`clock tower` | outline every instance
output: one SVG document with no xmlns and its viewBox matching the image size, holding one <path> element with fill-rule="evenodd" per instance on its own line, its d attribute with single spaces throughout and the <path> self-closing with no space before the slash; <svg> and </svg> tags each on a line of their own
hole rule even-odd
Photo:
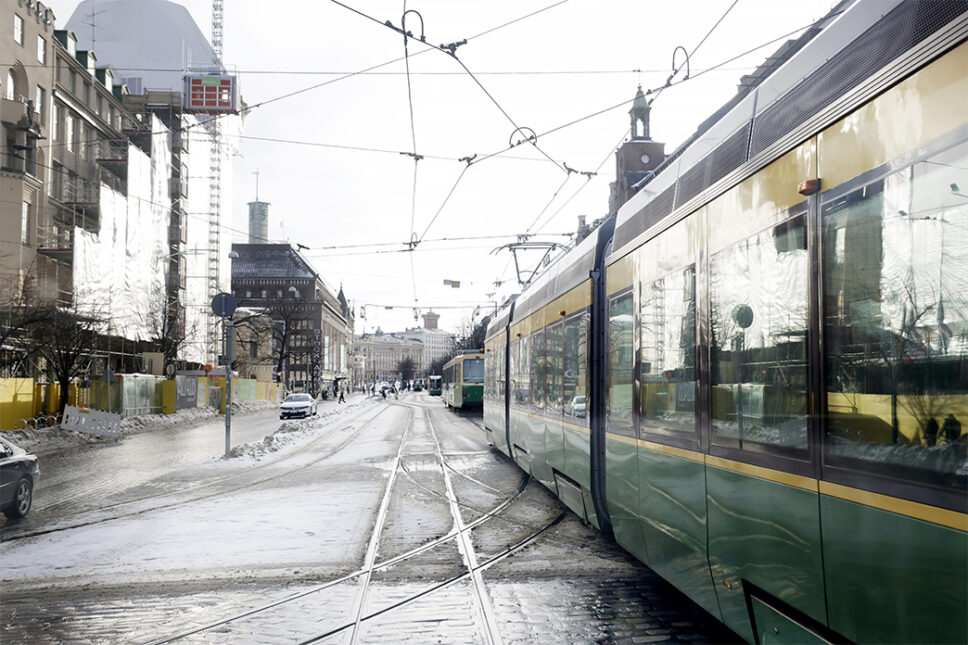
<svg viewBox="0 0 968 645">
<path fill-rule="evenodd" d="M 631 139 L 623 144 L 616 152 L 616 179 L 609 211 L 614 212 L 638 191 L 636 184 L 646 178 L 665 159 L 664 144 L 652 140 L 650 136 L 650 105 L 640 85 L 629 112 L 631 119 Z"/>
</svg>

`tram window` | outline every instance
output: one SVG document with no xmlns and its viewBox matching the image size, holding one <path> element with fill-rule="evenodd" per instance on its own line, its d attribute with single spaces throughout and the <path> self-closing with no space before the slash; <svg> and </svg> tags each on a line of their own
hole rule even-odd
<svg viewBox="0 0 968 645">
<path fill-rule="evenodd" d="M 509 378 L 511 379 L 510 388 L 511 403 L 521 403 L 520 392 L 520 379 L 519 375 L 520 365 L 520 340 L 516 340 L 511 343 L 509 353 Z"/>
<path fill-rule="evenodd" d="M 545 334 L 543 330 L 534 333 L 531 338 L 532 342 L 531 351 L 531 370 L 530 374 L 531 390 L 531 404 L 537 409 L 543 409 L 545 405 L 545 392 L 546 388 L 545 375 L 545 344 L 544 340 Z"/>
<path fill-rule="evenodd" d="M 711 412 L 714 444 L 746 450 L 777 452 L 789 456 L 805 453 L 807 446 L 807 367 L 806 360 L 808 277 L 808 258 L 805 246 L 805 218 L 801 215 L 786 223 L 747 239 L 712 256 L 710 262 L 711 326 Z"/>
<path fill-rule="evenodd" d="M 464 376 L 463 381 L 467 383 L 483 383 L 484 379 L 484 360 L 481 358 L 470 358 L 463 361 Z"/>
<path fill-rule="evenodd" d="M 965 196 L 968 144 L 962 144 L 852 192 L 822 207 L 824 245 L 823 308 L 827 402 L 825 413 L 825 462 L 964 492 L 968 478 L 968 314 L 968 200 Z"/>
<path fill-rule="evenodd" d="M 505 369 L 506 371 L 505 358 L 505 348 L 501 347 L 493 351 L 494 357 L 492 364 L 494 365 L 492 382 L 493 386 L 492 395 L 493 399 L 503 404 L 505 399 L 506 388 Z"/>
<path fill-rule="evenodd" d="M 548 328 L 546 338 L 546 360 L 545 365 L 547 373 L 546 377 L 547 385 L 547 407 L 549 411 L 553 411 L 559 414 L 562 412 L 562 376 L 563 368 L 562 345 L 562 336 L 563 324 L 560 322 Z"/>
<path fill-rule="evenodd" d="M 690 267 L 641 286 L 640 308 L 640 351 L 639 412 L 642 431 L 663 434 L 695 433 L 697 428 L 696 409 L 696 325 L 695 266 Z"/>
<path fill-rule="evenodd" d="M 632 430 L 633 382 L 633 297 L 631 292 L 627 294 L 611 300 L 609 304 L 608 351 L 608 382 L 607 413 L 610 430 L 630 435 Z"/>
<path fill-rule="evenodd" d="M 586 417 L 588 408 L 587 393 L 587 314 L 583 313 L 565 321 L 564 326 L 563 353 L 564 364 L 563 385 L 563 406 L 565 415 L 580 418 Z"/>
<path fill-rule="evenodd" d="M 517 379 L 515 399 L 515 403 L 522 405 L 527 405 L 530 401 L 530 337 L 524 336 L 516 343 L 517 347 L 517 353 L 515 374 Z"/>
</svg>

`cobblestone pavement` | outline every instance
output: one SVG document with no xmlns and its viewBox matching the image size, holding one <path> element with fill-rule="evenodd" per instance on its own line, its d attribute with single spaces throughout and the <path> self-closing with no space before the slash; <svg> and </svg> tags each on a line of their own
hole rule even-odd
<svg viewBox="0 0 968 645">
<path fill-rule="evenodd" d="M 394 402 L 372 401 L 307 427 L 307 435 L 287 453 L 243 465 L 241 473 L 251 472 L 250 482 L 217 488 L 211 496 L 148 510 L 138 515 L 0 543 L 0 643 L 138 643 L 161 642 L 196 643 L 732 643 L 736 637 L 706 621 L 703 613 L 627 553 L 578 520 L 541 485 L 524 479 L 520 470 L 485 444 L 481 428 L 442 409 L 439 399 L 411 393 Z M 124 491 L 132 497 L 224 475 L 225 463 L 182 469 L 177 477 Z M 85 549 L 85 557 L 58 555 L 60 549 Z M 458 539 L 455 512 L 471 539 Z M 520 549 L 508 550 L 544 530 Z M 477 583 L 467 567 L 476 562 Z"/>
</svg>

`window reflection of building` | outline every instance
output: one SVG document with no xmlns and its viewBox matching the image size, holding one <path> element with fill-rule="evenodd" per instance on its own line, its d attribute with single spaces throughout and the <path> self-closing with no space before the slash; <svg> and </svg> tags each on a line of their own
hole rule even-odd
<svg viewBox="0 0 968 645">
<path fill-rule="evenodd" d="M 788 453 L 805 452 L 807 443 L 807 369 L 806 358 L 808 279 L 805 216 L 799 215 L 715 254 L 710 261 L 710 281 L 712 336 L 711 399 L 714 443 L 743 449 L 766 445 Z"/>
<path fill-rule="evenodd" d="M 965 279 L 968 274 L 968 200 L 950 186 L 968 175 L 968 145 L 964 144 L 857 188 L 823 206 L 824 260 L 824 332 L 828 350 L 826 358 L 828 435 L 827 458 L 834 463 L 877 469 L 881 474 L 910 477 L 950 486 L 965 463 L 966 441 L 961 427 L 968 414 L 968 302 Z"/>
</svg>

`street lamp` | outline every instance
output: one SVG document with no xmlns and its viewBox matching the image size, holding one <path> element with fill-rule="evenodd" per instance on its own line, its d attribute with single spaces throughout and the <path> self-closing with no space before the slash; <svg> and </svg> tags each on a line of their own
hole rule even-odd
<svg viewBox="0 0 968 645">
<path fill-rule="evenodd" d="M 284 390 L 288 390 L 287 368 L 288 366 L 288 354 L 287 350 L 288 330 L 283 330 L 283 342 L 280 350 L 282 353 L 282 382 Z M 296 297 L 298 291 L 293 285 L 289 285 L 288 290 L 292 298 Z M 286 324 L 285 319 L 282 325 Z"/>
<path fill-rule="evenodd" d="M 226 348 L 225 349 L 226 398 L 225 421 L 225 455 L 227 458 L 230 452 L 232 388 L 232 376 L 231 372 L 232 354 L 232 326 L 231 315 L 223 317 L 223 322 Z M 230 292 L 231 290 L 231 265 L 233 260 L 238 258 L 239 254 L 233 250 L 228 255 L 230 262 Z"/>
</svg>

